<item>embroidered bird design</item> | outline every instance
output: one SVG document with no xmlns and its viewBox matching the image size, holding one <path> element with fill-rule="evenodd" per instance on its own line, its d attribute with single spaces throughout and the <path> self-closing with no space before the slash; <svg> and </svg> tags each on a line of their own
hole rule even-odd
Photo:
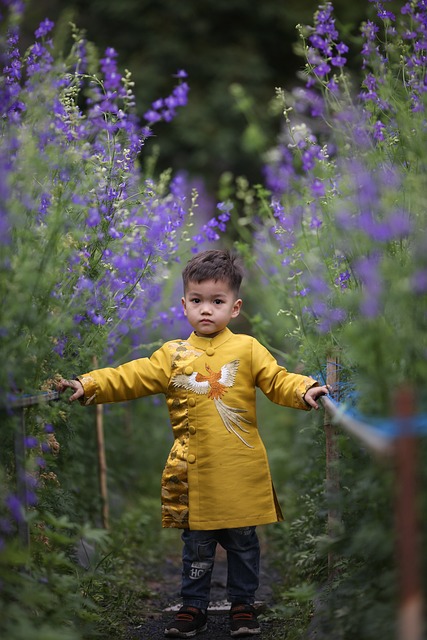
<svg viewBox="0 0 427 640">
<path fill-rule="evenodd" d="M 188 376 L 181 374 L 176 375 L 173 380 L 173 386 L 186 389 L 201 395 L 206 395 L 214 401 L 217 410 L 226 428 L 230 433 L 234 433 L 247 447 L 253 448 L 236 429 L 236 426 L 241 432 L 250 433 L 243 427 L 241 423 L 251 424 L 242 414 L 247 410 L 231 407 L 225 404 L 222 399 L 228 388 L 233 386 L 239 364 L 239 360 L 235 360 L 222 366 L 219 372 L 214 372 L 208 364 L 205 365 L 207 376 L 201 373 L 195 372 Z"/>
</svg>

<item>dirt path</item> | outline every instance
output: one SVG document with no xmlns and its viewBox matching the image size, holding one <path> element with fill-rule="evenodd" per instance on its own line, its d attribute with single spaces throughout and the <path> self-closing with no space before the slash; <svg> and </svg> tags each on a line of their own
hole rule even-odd
<svg viewBox="0 0 427 640">
<path fill-rule="evenodd" d="M 174 608 L 178 608 L 179 604 L 180 579 L 181 563 L 179 557 L 173 558 L 168 557 L 158 569 L 156 577 L 150 580 L 148 584 L 153 594 L 148 603 L 147 610 L 141 623 L 129 630 L 128 640 L 163 640 L 165 624 L 173 617 Z M 212 579 L 211 606 L 209 610 L 208 627 L 207 631 L 197 636 L 201 640 L 229 640 L 228 615 L 226 609 L 226 556 L 222 548 L 218 547 Z M 273 604 L 273 590 L 272 585 L 277 582 L 278 576 L 274 568 L 268 566 L 267 561 L 264 559 L 260 575 L 260 587 L 257 593 L 257 607 L 260 611 L 264 611 Z M 277 621 L 261 621 L 262 631 L 261 640 L 285 640 L 286 636 L 282 624 Z"/>
</svg>

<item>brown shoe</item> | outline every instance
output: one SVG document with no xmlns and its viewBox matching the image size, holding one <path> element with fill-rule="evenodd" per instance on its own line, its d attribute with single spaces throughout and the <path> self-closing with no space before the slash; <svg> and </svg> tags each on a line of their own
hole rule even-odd
<svg viewBox="0 0 427 640">
<path fill-rule="evenodd" d="M 233 637 L 242 637 L 260 634 L 261 630 L 254 607 L 248 604 L 235 604 L 231 606 L 230 613 L 230 635 Z"/>
</svg>

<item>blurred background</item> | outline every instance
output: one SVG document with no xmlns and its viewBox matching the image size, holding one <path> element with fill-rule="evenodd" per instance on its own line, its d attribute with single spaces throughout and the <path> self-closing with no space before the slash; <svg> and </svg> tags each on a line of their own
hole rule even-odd
<svg viewBox="0 0 427 640">
<path fill-rule="evenodd" d="M 154 154 L 158 154 L 157 167 L 185 171 L 192 177 L 201 177 L 211 193 L 215 190 L 220 176 L 227 172 L 248 177 L 252 183 L 260 180 L 262 154 L 274 144 L 281 122 L 281 113 L 271 114 L 276 87 L 289 88 L 304 80 L 297 77 L 305 64 L 297 52 L 299 41 L 296 24 L 312 24 L 313 14 L 319 6 L 316 0 L 265 0 L 258 2 L 247 0 L 187 0 L 181 3 L 174 0 L 107 0 L 39 0 L 28 5 L 23 30 L 29 44 L 33 42 L 33 34 L 40 21 L 47 17 L 55 22 L 59 29 L 71 21 L 86 32 L 88 39 L 95 44 L 100 54 L 109 46 L 117 49 L 120 70 L 129 69 L 135 82 L 136 103 L 141 118 L 154 100 L 168 95 L 174 83 L 173 76 L 179 68 L 187 71 L 190 88 L 189 103 L 172 123 L 155 125 L 155 136 L 149 141 Z M 358 25 L 368 17 L 373 8 L 368 1 L 350 3 L 345 0 L 336 0 L 334 4 L 337 27 L 348 44 L 358 39 Z M 349 60 L 350 68 L 360 66 L 360 60 Z M 162 141 L 156 149 L 156 136 Z"/>
</svg>

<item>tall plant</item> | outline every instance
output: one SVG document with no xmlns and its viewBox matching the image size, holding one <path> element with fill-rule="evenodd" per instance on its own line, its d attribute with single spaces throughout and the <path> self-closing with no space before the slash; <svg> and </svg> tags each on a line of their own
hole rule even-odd
<svg viewBox="0 0 427 640">
<path fill-rule="evenodd" d="M 135 118 L 131 78 L 127 72 L 123 77 L 117 68 L 116 51 L 108 49 L 98 63 L 93 47 L 74 29 L 72 49 L 66 58 L 53 56 L 52 23 L 46 19 L 36 32 L 36 41 L 22 58 L 18 49 L 18 33 L 16 28 L 9 31 L 3 56 L 2 111 L 2 249 L 1 282 L 3 309 L 2 359 L 8 365 L 2 368 L 1 386 L 3 397 L 7 390 L 36 388 L 47 374 L 57 369 L 64 356 L 86 360 L 88 352 L 95 355 L 106 340 L 112 352 L 121 336 L 133 327 L 142 325 L 146 316 L 155 276 L 165 258 L 172 259 L 178 248 L 178 230 L 183 227 L 189 209 L 184 185 L 166 176 L 156 181 L 143 177 L 138 159 L 150 131 L 148 126 L 141 126 Z M 178 73 L 179 82 L 158 117 L 172 118 L 177 106 L 185 105 L 188 88 L 183 73 Z"/>
<path fill-rule="evenodd" d="M 12 410 L 21 396 L 51 387 L 55 371 L 67 375 L 92 367 L 94 355 L 107 360 L 116 356 L 123 342 L 147 338 L 143 327 L 150 309 L 161 295 L 166 268 L 178 259 L 182 246 L 194 248 L 217 235 L 215 228 L 223 224 L 219 218 L 201 227 L 197 236 L 189 227 L 196 199 L 184 178 L 167 172 L 155 179 L 142 166 L 146 143 L 157 120 L 170 121 L 187 101 L 188 88 L 185 71 L 178 71 L 171 95 L 154 101 L 142 124 L 136 117 L 132 78 L 119 70 L 116 52 L 109 47 L 100 58 L 95 48 L 76 27 L 71 27 L 71 47 L 53 39 L 54 24 L 46 18 L 35 32 L 35 42 L 22 54 L 19 27 L 24 4 L 18 0 L 1 1 L 0 64 L 3 73 L 0 79 L 0 293 L 2 301 L 0 343 L 0 399 L 2 415 L 0 462 L 0 582 L 1 600 L 0 635 L 10 638 L 78 638 L 96 618 L 96 608 L 74 563 L 74 546 L 81 535 L 98 540 L 105 537 L 83 527 L 90 511 L 90 501 L 70 499 L 82 463 L 74 463 L 70 452 L 64 465 L 54 462 L 62 444 L 73 439 L 74 451 L 83 452 L 87 441 L 78 435 L 64 405 L 40 408 L 26 416 L 24 483 L 29 513 L 24 513 L 22 499 L 15 491 L 16 472 L 13 439 L 16 422 Z M 31 531 L 31 548 L 21 545 L 16 530 L 26 519 Z M 64 606 L 65 593 L 77 594 Z"/>
<path fill-rule="evenodd" d="M 416 0 L 404 3 L 372 2 L 372 16 L 361 25 L 360 35 L 351 41 L 360 45 L 356 53 L 340 36 L 330 1 L 318 7 L 312 25 L 299 26 L 301 52 L 306 60 L 299 87 L 291 91 L 278 90 L 276 102 L 284 116 L 279 142 L 266 158 L 265 183 L 241 194 L 245 214 L 235 226 L 243 231 L 242 251 L 248 245 L 244 230 L 251 229 L 254 245 L 246 255 L 262 283 L 273 293 L 263 298 L 279 316 L 275 329 L 283 343 L 297 347 L 305 368 L 321 376 L 330 353 L 339 354 L 343 401 L 354 402 L 364 414 L 382 418 L 380 425 L 393 433 L 394 394 L 400 385 L 412 384 L 422 411 L 426 378 L 426 220 L 425 205 L 427 149 L 426 95 L 427 3 Z M 363 449 L 341 438 L 339 468 L 343 489 L 332 504 L 324 491 L 324 438 L 313 431 L 310 446 L 317 465 L 306 463 L 307 433 L 297 435 L 295 449 L 299 467 L 292 487 L 283 487 L 296 511 L 286 533 L 276 533 L 285 559 L 286 573 L 295 580 L 283 597 L 290 609 L 298 600 L 316 612 L 309 632 L 332 635 L 337 638 L 372 638 L 395 634 L 396 584 L 392 514 L 392 475 L 374 466 Z M 333 543 L 337 572 L 333 578 L 322 584 L 331 542 L 324 534 L 326 506 L 340 511 L 341 519 Z M 294 609 L 294 637 L 300 637 L 308 618 L 298 621 Z M 269 331 L 257 315 L 255 327 L 261 331 Z M 347 59 L 352 53 L 353 71 L 348 68 Z M 360 69 L 354 71 L 354 60 L 360 61 Z M 399 3 L 399 12 L 390 10 Z"/>
<path fill-rule="evenodd" d="M 270 152 L 265 169 L 267 191 L 262 191 L 263 205 L 251 218 L 256 230 L 256 253 L 269 278 L 287 304 L 277 310 L 288 318 L 290 329 L 304 345 L 304 355 L 315 368 L 333 347 L 340 350 L 343 363 L 347 366 L 368 410 L 387 414 L 397 385 L 407 382 L 423 389 L 427 374 L 425 359 L 426 312 L 425 301 L 426 284 L 425 209 L 423 203 L 426 184 L 426 121 L 425 117 L 426 11 L 425 2 L 405 3 L 396 17 L 384 3 L 377 3 L 377 17 L 361 25 L 360 75 L 346 70 L 349 46 L 341 39 L 335 23 L 332 4 L 328 2 L 317 10 L 313 26 L 299 26 L 302 47 L 306 60 L 303 85 L 290 92 L 279 90 L 277 99 L 284 113 L 284 125 L 278 146 Z"/>
</svg>

